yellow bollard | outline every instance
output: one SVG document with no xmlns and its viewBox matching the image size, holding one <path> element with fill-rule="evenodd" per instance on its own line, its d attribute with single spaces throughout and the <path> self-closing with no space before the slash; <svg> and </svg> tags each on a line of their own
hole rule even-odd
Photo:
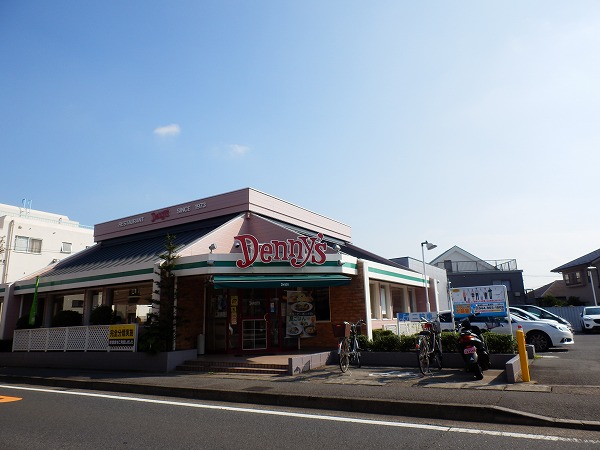
<svg viewBox="0 0 600 450">
<path fill-rule="evenodd" d="M 528 363 L 528 358 L 526 349 L 525 344 L 525 338 L 523 330 L 520 324 L 516 333 L 516 337 L 518 345 L 519 355 L 521 368 L 522 378 L 524 382 L 530 382 L 530 377 Z"/>
</svg>

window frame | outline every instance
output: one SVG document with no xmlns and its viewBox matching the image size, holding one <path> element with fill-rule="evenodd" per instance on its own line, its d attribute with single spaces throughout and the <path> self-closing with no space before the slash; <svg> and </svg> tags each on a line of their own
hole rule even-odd
<svg viewBox="0 0 600 450">
<path fill-rule="evenodd" d="M 565 281 L 565 285 L 568 286 L 581 286 L 584 284 L 583 281 L 584 277 L 582 275 L 582 271 L 580 270 L 576 270 L 574 271 L 568 272 L 564 272 L 563 275 L 563 280 Z"/>
<path fill-rule="evenodd" d="M 26 236 L 16 235 L 14 245 L 14 251 L 18 253 L 35 254 L 42 254 L 42 246 L 43 240 Z M 26 245 L 24 246 L 24 242 Z M 20 243 L 20 245 L 17 244 Z"/>
</svg>

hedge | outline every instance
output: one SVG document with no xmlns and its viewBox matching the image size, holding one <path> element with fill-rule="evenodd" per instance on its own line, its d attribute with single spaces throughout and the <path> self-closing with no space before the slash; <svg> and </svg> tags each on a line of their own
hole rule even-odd
<svg viewBox="0 0 600 450">
<path fill-rule="evenodd" d="M 406 352 L 415 350 L 417 338 L 418 334 L 410 335 L 397 335 L 389 330 L 373 330 L 373 339 L 369 340 L 366 336 L 359 336 L 359 344 L 360 348 L 367 351 L 380 352 Z M 498 353 L 502 354 L 513 353 L 516 351 L 517 347 L 516 339 L 509 335 L 498 334 L 485 331 L 483 337 L 488 347 L 490 353 Z M 458 352 L 458 340 L 459 334 L 455 332 L 447 332 L 445 331 L 441 333 L 442 347 L 444 351 L 449 353 Z"/>
</svg>

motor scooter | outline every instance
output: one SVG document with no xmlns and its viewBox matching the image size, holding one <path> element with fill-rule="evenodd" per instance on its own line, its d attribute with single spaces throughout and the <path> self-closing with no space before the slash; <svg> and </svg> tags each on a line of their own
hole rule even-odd
<svg viewBox="0 0 600 450">
<path fill-rule="evenodd" d="M 458 344 L 459 350 L 465 363 L 466 371 L 474 373 L 475 378 L 479 380 L 483 379 L 483 371 L 489 369 L 490 365 L 490 361 L 489 354 L 486 343 L 481 335 L 472 329 L 471 325 L 471 321 L 475 319 L 475 315 L 471 315 L 460 323 Z"/>
</svg>

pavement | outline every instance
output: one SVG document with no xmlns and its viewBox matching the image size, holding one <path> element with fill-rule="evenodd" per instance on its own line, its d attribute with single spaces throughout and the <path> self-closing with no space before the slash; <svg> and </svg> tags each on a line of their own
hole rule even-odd
<svg viewBox="0 0 600 450">
<path fill-rule="evenodd" d="M 484 373 L 484 380 L 476 381 L 462 369 L 446 369 L 423 377 L 415 367 L 372 367 L 352 368 L 348 373 L 341 373 L 338 366 L 329 365 L 293 376 L 254 374 L 199 373 L 194 372 L 146 373 L 10 367 L 0 367 L 0 384 L 39 385 L 64 388 L 219 401 L 299 408 L 474 422 L 480 422 L 553 427 L 600 431 L 598 404 L 600 400 L 600 386 L 564 385 L 546 385 L 535 382 L 536 362 L 530 367 L 531 381 L 508 384 L 503 370 L 489 370 Z"/>
</svg>

